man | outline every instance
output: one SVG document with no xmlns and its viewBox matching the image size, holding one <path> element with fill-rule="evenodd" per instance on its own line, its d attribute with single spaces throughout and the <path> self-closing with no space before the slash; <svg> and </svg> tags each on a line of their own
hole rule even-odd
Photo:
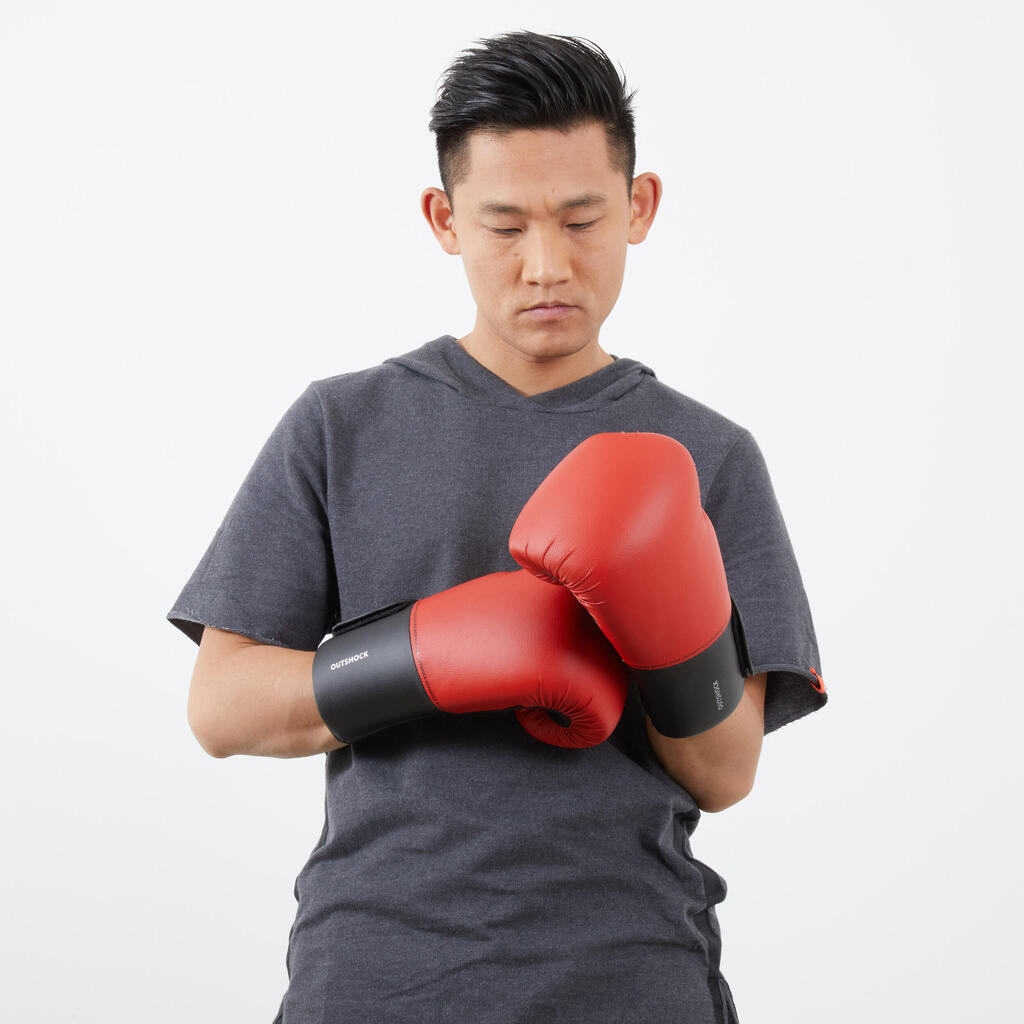
<svg viewBox="0 0 1024 1024">
<path fill-rule="evenodd" d="M 701 811 L 721 811 L 750 793 L 764 735 L 826 703 L 812 619 L 795 559 L 762 455 L 748 430 L 658 381 L 650 366 L 603 351 L 598 333 L 621 291 L 627 246 L 647 237 L 663 187 L 653 172 L 634 177 L 633 118 L 619 78 L 603 50 L 571 38 L 518 32 L 488 40 L 453 65 L 433 114 L 442 184 L 421 194 L 421 210 L 445 253 L 461 255 L 478 310 L 472 331 L 460 338 L 444 335 L 373 367 L 311 382 L 273 431 L 168 619 L 200 645 L 189 695 L 189 725 L 210 755 L 327 756 L 325 818 L 319 842 L 295 882 L 298 909 L 287 949 L 288 985 L 276 1021 L 736 1021 L 731 991 L 720 971 L 720 935 L 714 907 L 726 895 L 725 879 L 693 857 L 689 841 Z M 525 506 L 581 442 L 628 433 L 659 438 L 688 453 L 701 514 L 713 524 L 723 582 L 735 609 L 740 688 L 719 724 L 669 736 L 655 727 L 635 672 L 617 705 L 611 660 L 590 676 L 567 672 L 566 689 L 605 688 L 614 711 L 601 741 L 560 744 L 527 729 L 524 714 L 545 698 L 512 694 L 488 705 L 483 692 L 456 708 L 438 697 L 457 671 L 460 693 L 501 685 L 507 668 L 528 678 L 564 653 L 549 649 L 531 663 L 541 619 L 579 614 L 575 635 L 595 650 L 609 641 L 576 599 L 551 612 L 499 587 L 534 579 L 510 553 L 510 534 Z M 337 620 L 362 629 L 393 621 L 404 644 L 406 694 L 421 710 L 388 715 L 395 671 L 372 678 L 358 713 L 326 668 L 371 657 L 315 657 L 346 633 Z M 567 590 L 540 582 L 528 594 L 561 601 Z M 626 510 L 614 529 L 620 538 L 642 528 Z M 445 649 L 424 669 L 432 641 Z M 418 606 L 440 610 L 414 620 Z"/>
</svg>

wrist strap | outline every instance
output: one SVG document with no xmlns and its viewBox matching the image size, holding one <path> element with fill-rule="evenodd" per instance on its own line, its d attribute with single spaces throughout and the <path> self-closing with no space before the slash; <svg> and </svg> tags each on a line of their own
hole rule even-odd
<svg viewBox="0 0 1024 1024">
<path fill-rule="evenodd" d="M 416 599 L 396 602 L 335 625 L 330 636 L 321 643 L 314 656 L 312 670 L 314 696 L 321 717 L 333 735 L 342 742 L 350 743 L 385 728 L 436 713 L 438 709 L 428 697 L 419 678 L 412 652 L 409 628 L 411 609 Z"/>
<path fill-rule="evenodd" d="M 737 607 L 730 596 L 732 607 L 730 621 L 715 642 L 699 654 L 679 664 L 657 669 L 630 669 L 636 681 L 642 702 L 656 729 L 663 735 L 674 738 L 690 737 L 709 730 L 729 716 L 739 705 L 743 697 L 745 677 L 753 674 L 744 631 Z"/>
</svg>

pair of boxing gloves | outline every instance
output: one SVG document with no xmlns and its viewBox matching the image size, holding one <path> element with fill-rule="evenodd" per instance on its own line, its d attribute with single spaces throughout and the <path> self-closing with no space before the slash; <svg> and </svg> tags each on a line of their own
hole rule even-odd
<svg viewBox="0 0 1024 1024">
<path fill-rule="evenodd" d="M 508 550 L 522 569 L 483 575 L 426 598 L 397 602 L 335 626 L 313 655 L 313 689 L 320 716 L 335 737 L 347 744 L 389 727 L 430 715 L 514 709 L 520 724 L 532 737 L 557 747 L 588 747 L 607 740 L 621 717 L 632 673 L 646 711 L 658 731 L 669 737 L 695 736 L 724 720 L 741 702 L 745 676 L 752 673 L 741 621 L 731 598 L 715 530 L 701 505 L 697 472 L 688 450 L 677 441 L 659 433 L 621 432 L 592 434 L 561 460 L 529 499 L 512 527 Z"/>
</svg>

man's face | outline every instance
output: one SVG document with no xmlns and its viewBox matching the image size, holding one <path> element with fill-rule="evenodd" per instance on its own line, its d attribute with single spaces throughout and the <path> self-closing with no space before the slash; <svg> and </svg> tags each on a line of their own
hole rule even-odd
<svg viewBox="0 0 1024 1024">
<path fill-rule="evenodd" d="M 433 207 L 434 229 L 448 252 L 460 253 L 478 312 L 473 334 L 510 346 L 531 358 L 569 355 L 595 341 L 621 290 L 628 243 L 641 241 L 649 228 L 660 193 L 660 181 L 655 189 L 644 175 L 641 200 L 628 201 L 622 173 L 611 167 L 603 125 L 594 122 L 568 133 L 551 130 L 521 130 L 503 136 L 479 131 L 470 136 L 469 177 L 455 188 L 455 216 L 443 217 L 448 207 L 443 193 L 430 189 L 446 202 Z M 539 302 L 560 302 L 572 307 L 554 318 L 527 311 Z"/>
</svg>

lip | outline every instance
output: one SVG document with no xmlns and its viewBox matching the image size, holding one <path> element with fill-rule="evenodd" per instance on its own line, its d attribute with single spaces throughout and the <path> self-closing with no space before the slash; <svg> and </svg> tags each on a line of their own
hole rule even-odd
<svg viewBox="0 0 1024 1024">
<path fill-rule="evenodd" d="M 562 319 L 572 313 L 576 307 L 569 305 L 558 305 L 554 306 L 541 306 L 529 308 L 524 311 L 534 319 L 545 321 Z"/>
</svg>

